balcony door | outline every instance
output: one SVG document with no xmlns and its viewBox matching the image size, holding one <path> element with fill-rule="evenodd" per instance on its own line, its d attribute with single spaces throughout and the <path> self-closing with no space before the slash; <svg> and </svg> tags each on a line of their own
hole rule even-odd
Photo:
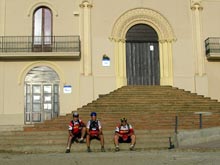
<svg viewBox="0 0 220 165">
<path fill-rule="evenodd" d="M 48 67 L 44 66 L 39 66 L 41 67 L 36 67 L 31 70 L 26 76 L 25 81 L 25 124 L 29 124 L 38 123 L 42 122 L 46 120 L 50 120 L 53 118 L 58 117 L 59 113 L 59 78 L 55 71 Z"/>
<path fill-rule="evenodd" d="M 35 10 L 33 16 L 33 51 L 40 52 L 44 52 L 51 51 L 52 49 L 51 45 L 52 43 L 52 13 L 50 9 L 46 7 L 40 7 Z"/>
</svg>

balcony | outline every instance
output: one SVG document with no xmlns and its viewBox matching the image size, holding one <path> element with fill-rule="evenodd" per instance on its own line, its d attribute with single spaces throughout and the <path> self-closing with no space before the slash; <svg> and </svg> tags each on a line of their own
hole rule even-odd
<svg viewBox="0 0 220 165">
<path fill-rule="evenodd" d="M 220 38 L 216 37 L 209 37 L 211 38 L 207 38 L 205 41 L 206 56 L 208 60 L 220 60 Z"/>
<path fill-rule="evenodd" d="M 0 36 L 0 60 L 29 60 L 40 59 L 59 60 L 63 60 L 67 59 L 78 60 L 80 59 L 80 37 L 78 36 L 49 36 L 43 37 L 21 36 Z"/>
</svg>

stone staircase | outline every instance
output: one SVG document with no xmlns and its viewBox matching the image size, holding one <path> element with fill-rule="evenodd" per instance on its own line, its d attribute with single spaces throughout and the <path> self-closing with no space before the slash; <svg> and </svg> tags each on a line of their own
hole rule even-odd
<svg viewBox="0 0 220 165">
<path fill-rule="evenodd" d="M 37 131 L 31 132 L 5 132 L 0 135 L 0 152 L 7 152 L 30 153 L 64 153 L 66 148 L 67 138 L 68 136 L 67 131 Z M 170 131 L 164 130 L 136 130 L 137 138 L 137 142 L 135 147 L 137 150 L 156 149 L 166 149 L 169 147 L 168 138 L 170 135 Z M 105 145 L 106 151 L 114 151 L 113 136 L 113 131 L 104 131 Z M 77 151 L 78 152 L 85 152 L 87 148 L 85 143 L 73 143 L 72 145 L 71 152 Z M 100 145 L 99 141 L 93 140 L 91 143 L 91 147 L 92 151 L 100 151 Z M 128 150 L 130 144 L 121 144 L 120 147 L 121 150 Z"/>
<path fill-rule="evenodd" d="M 202 127 L 205 128 L 220 126 L 220 104 L 218 101 L 186 91 L 176 88 L 168 86 L 125 86 L 105 95 L 102 95 L 96 100 L 82 107 L 77 109 L 81 119 L 86 123 L 90 118 L 90 112 L 94 111 L 98 113 L 98 118 L 101 122 L 103 127 L 105 138 L 105 146 L 107 150 L 113 150 L 113 133 L 116 125 L 121 117 L 126 117 L 129 123 L 134 127 L 137 139 L 136 149 L 140 150 L 153 149 L 163 149 L 169 147 L 169 137 L 173 137 L 174 133 L 174 130 L 187 129 L 199 129 L 202 116 Z M 72 119 L 72 114 L 70 113 L 65 116 L 59 116 L 58 118 L 31 126 L 25 126 L 23 131 L 5 132 L 0 134 L 0 151 L 29 152 L 64 152 L 68 135 L 67 130 L 69 121 Z M 73 144 L 71 151 L 86 151 L 86 144 Z M 92 141 L 91 148 L 97 152 L 100 148 L 99 141 Z M 128 144 L 121 144 L 121 150 L 128 148 Z"/>
</svg>

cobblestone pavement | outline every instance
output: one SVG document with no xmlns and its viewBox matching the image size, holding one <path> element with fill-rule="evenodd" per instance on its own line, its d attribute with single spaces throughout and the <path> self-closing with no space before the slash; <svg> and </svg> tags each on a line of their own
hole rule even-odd
<svg viewBox="0 0 220 165">
<path fill-rule="evenodd" d="M 59 153 L 37 154 L 26 154 L 4 153 L 0 153 L 0 165 L 103 165 L 101 164 L 108 165 L 135 165 L 133 164 L 142 165 L 201 165 L 219 165 L 220 159 L 220 150 L 196 151 L 188 149 L 189 150 L 178 150 L 175 149 L 171 150 L 163 150 L 141 151 L 131 151 L 109 152 L 95 152 L 89 153 L 85 152 L 64 154 L 66 153 Z"/>
</svg>

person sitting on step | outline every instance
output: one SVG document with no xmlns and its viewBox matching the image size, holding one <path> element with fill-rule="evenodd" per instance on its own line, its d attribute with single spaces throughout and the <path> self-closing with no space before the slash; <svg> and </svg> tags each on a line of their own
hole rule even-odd
<svg viewBox="0 0 220 165">
<path fill-rule="evenodd" d="M 73 120 L 70 121 L 69 126 L 69 135 L 67 145 L 66 153 L 70 153 L 70 150 L 72 142 L 74 142 L 74 141 L 82 143 L 83 142 L 86 135 L 86 126 L 82 120 L 80 119 L 79 118 L 79 114 L 76 112 L 74 112 L 73 115 Z"/>
<path fill-rule="evenodd" d="M 101 151 L 104 152 L 105 152 L 104 145 L 104 136 L 102 131 L 102 127 L 100 122 L 101 121 L 97 120 L 97 116 L 96 112 L 93 112 L 89 115 L 91 116 L 91 120 L 88 121 L 87 126 L 87 133 L 86 137 L 87 149 L 88 152 L 91 152 L 90 146 L 90 142 L 92 139 L 96 139 L 100 141 L 101 147 Z"/>
<path fill-rule="evenodd" d="M 115 147 L 115 151 L 119 151 L 120 150 L 119 147 L 119 143 L 131 143 L 130 148 L 128 149 L 133 150 L 134 150 L 134 148 L 136 141 L 136 136 L 135 136 L 133 127 L 128 123 L 127 124 L 127 119 L 125 118 L 120 119 L 121 123 L 120 124 L 116 126 L 115 130 L 114 141 Z"/>
</svg>

